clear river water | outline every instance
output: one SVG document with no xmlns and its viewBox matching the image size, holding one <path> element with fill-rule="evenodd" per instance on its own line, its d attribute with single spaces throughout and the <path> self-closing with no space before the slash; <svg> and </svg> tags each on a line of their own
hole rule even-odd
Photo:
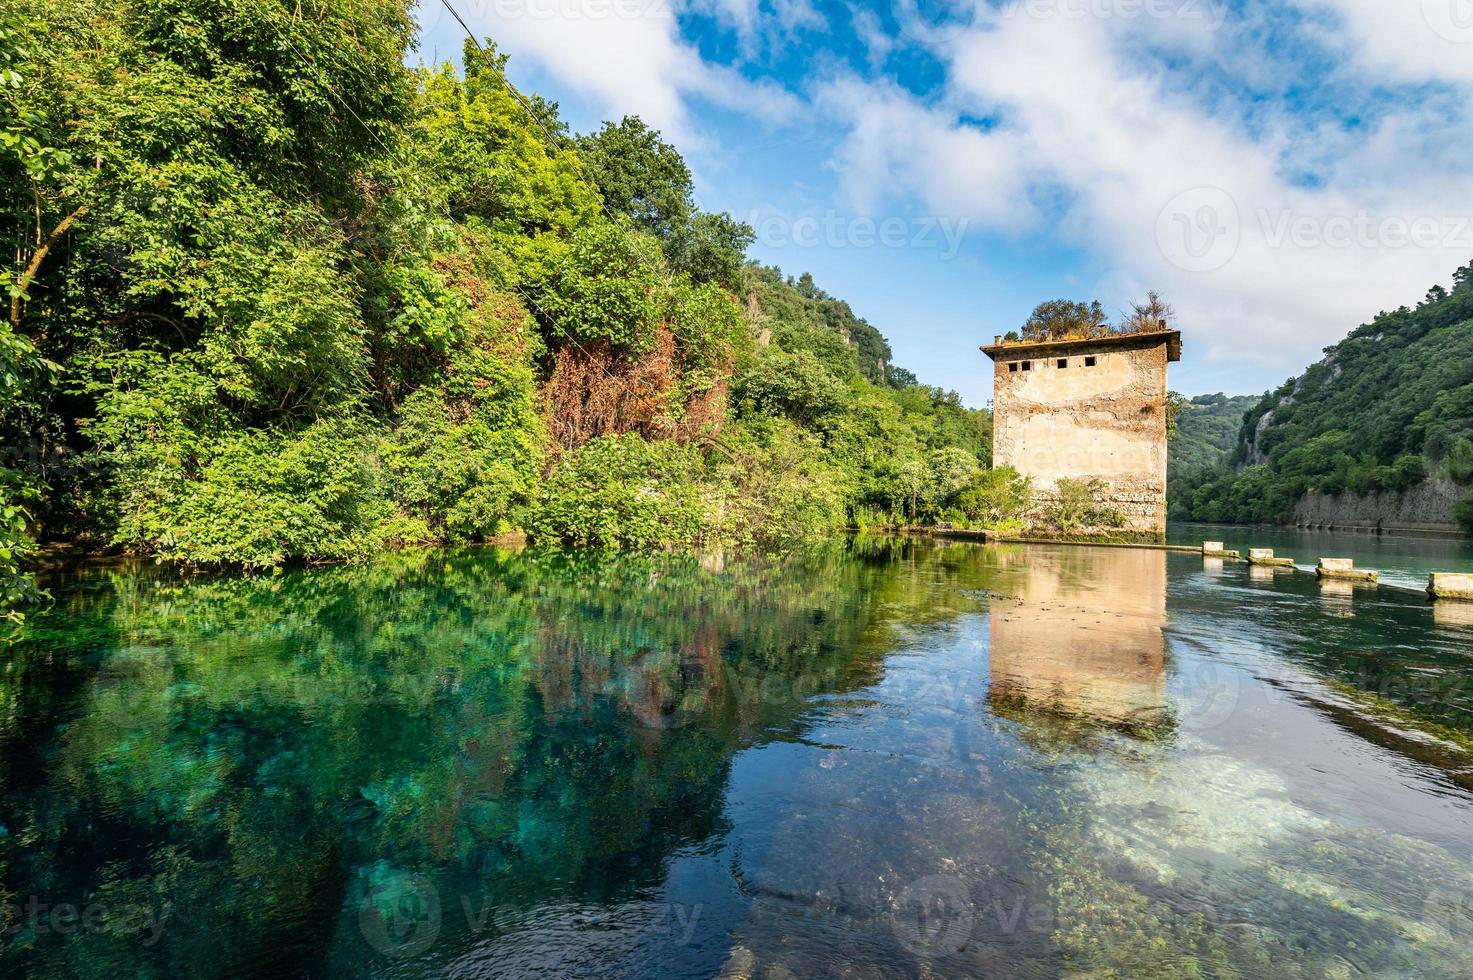
<svg viewBox="0 0 1473 980">
<path fill-rule="evenodd" d="M 143 566 L 89 565 L 48 582 L 57 600 L 0 653 L 0 976 L 789 977 L 1380 977 L 1473 976 L 1473 606 L 1431 605 L 1411 591 L 1361 589 L 1164 551 L 858 538 L 780 557 L 572 557 L 485 549 L 400 555 L 369 565 L 190 580 Z"/>
</svg>

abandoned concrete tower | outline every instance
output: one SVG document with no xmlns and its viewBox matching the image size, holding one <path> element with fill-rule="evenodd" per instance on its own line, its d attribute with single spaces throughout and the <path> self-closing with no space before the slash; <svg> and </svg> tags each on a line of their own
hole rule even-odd
<svg viewBox="0 0 1473 980">
<path fill-rule="evenodd" d="M 1181 335 L 1176 329 L 1106 335 L 1087 339 L 1003 342 L 981 348 L 994 361 L 994 466 L 1010 465 L 1033 479 L 1035 490 L 1046 498 L 1060 478 L 1098 479 L 1109 487 L 1099 502 L 1117 510 L 1125 517 L 1127 531 L 1160 536 L 1165 534 L 1167 461 L 1167 364 L 1181 359 Z"/>
</svg>

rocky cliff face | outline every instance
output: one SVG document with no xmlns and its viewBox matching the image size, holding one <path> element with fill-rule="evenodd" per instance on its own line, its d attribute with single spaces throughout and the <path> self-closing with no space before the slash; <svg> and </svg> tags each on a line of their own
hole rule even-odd
<svg viewBox="0 0 1473 980">
<path fill-rule="evenodd" d="M 1292 520 L 1299 526 L 1334 528 L 1427 531 L 1457 533 L 1459 529 L 1453 517 L 1453 508 L 1468 492 L 1467 488 L 1443 477 L 1434 477 L 1405 492 L 1379 492 L 1364 496 L 1348 493 L 1338 495 L 1310 492 L 1295 503 Z"/>
</svg>

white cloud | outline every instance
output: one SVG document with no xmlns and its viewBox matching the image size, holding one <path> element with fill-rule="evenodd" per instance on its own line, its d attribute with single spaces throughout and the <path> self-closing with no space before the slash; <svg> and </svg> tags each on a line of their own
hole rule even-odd
<svg viewBox="0 0 1473 980">
<path fill-rule="evenodd" d="M 851 5 L 849 9 L 854 30 L 865 47 L 870 70 L 877 70 L 883 67 L 889 56 L 898 46 L 896 39 L 887 33 L 878 15 L 873 11 L 867 8 Z"/>
<path fill-rule="evenodd" d="M 931 213 L 976 221 L 998 228 L 1020 229 L 1037 219 L 1029 194 L 1024 159 L 1028 147 L 1018 133 L 1007 131 L 986 132 L 957 124 L 955 115 L 942 108 L 923 108 L 900 89 L 885 83 L 866 83 L 850 75 L 822 85 L 814 99 L 826 111 L 849 121 L 851 127 L 835 161 L 847 205 L 865 211 L 874 211 L 881 199 L 899 190 L 920 201 Z"/>
<path fill-rule="evenodd" d="M 1293 0 L 1294 5 L 1327 25 L 1320 38 L 1358 68 L 1391 74 L 1391 81 L 1450 81 L 1473 84 L 1473 0 Z"/>
<path fill-rule="evenodd" d="M 1410 302 L 1473 256 L 1473 174 L 1447 129 L 1446 108 L 1412 104 L 1359 127 L 1302 118 L 1288 105 L 1273 110 L 1204 98 L 1196 56 L 1227 65 L 1243 37 L 1228 26 L 1021 14 L 1016 9 L 988 14 L 937 49 L 950 71 L 940 106 L 925 103 L 886 84 L 842 79 L 824 88 L 824 101 L 845 119 L 849 131 L 838 158 L 849 193 L 860 200 L 903 194 L 919 198 L 935 213 L 966 214 L 999 230 L 1064 236 L 1088 249 L 1096 261 L 1101 298 L 1117 307 L 1147 288 L 1159 288 L 1176 303 L 1196 355 L 1222 361 L 1248 361 L 1287 375 L 1377 310 Z M 1176 60 L 1141 56 L 1143 40 L 1167 47 Z M 1302 179 L 1305 162 L 1319 164 L 1315 180 Z M 1029 201 L 1057 200 L 1055 208 L 1041 211 Z M 985 130 L 968 118 L 1000 120 Z"/>
<path fill-rule="evenodd" d="M 490 35 L 516 58 L 527 58 L 613 118 L 635 113 L 683 148 L 700 147 L 704 137 L 690 114 L 689 102 L 694 98 L 773 122 L 792 120 L 798 113 L 801 101 L 779 86 L 748 80 L 735 70 L 705 61 L 697 50 L 682 38 L 672 0 L 463 0 L 457 5 L 471 30 L 480 36 Z M 421 15 L 442 23 L 437 3 L 421 0 Z M 721 0 L 732 18 L 742 17 L 743 0 Z"/>
</svg>

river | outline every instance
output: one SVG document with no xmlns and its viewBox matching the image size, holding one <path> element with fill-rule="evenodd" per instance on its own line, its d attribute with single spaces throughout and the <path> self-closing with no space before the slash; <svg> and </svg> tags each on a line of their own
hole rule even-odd
<svg viewBox="0 0 1473 980">
<path fill-rule="evenodd" d="M 1430 605 L 1411 591 L 1362 589 L 1163 551 L 859 538 L 779 557 L 568 557 L 487 549 L 397 555 L 370 565 L 191 580 L 146 566 L 87 566 L 48 582 L 57 600 L 4 651 L 0 677 L 0 878 L 6 899 L 0 974 L 23 976 L 753 977 L 1368 976 L 1473 975 L 1473 606 Z"/>
</svg>

